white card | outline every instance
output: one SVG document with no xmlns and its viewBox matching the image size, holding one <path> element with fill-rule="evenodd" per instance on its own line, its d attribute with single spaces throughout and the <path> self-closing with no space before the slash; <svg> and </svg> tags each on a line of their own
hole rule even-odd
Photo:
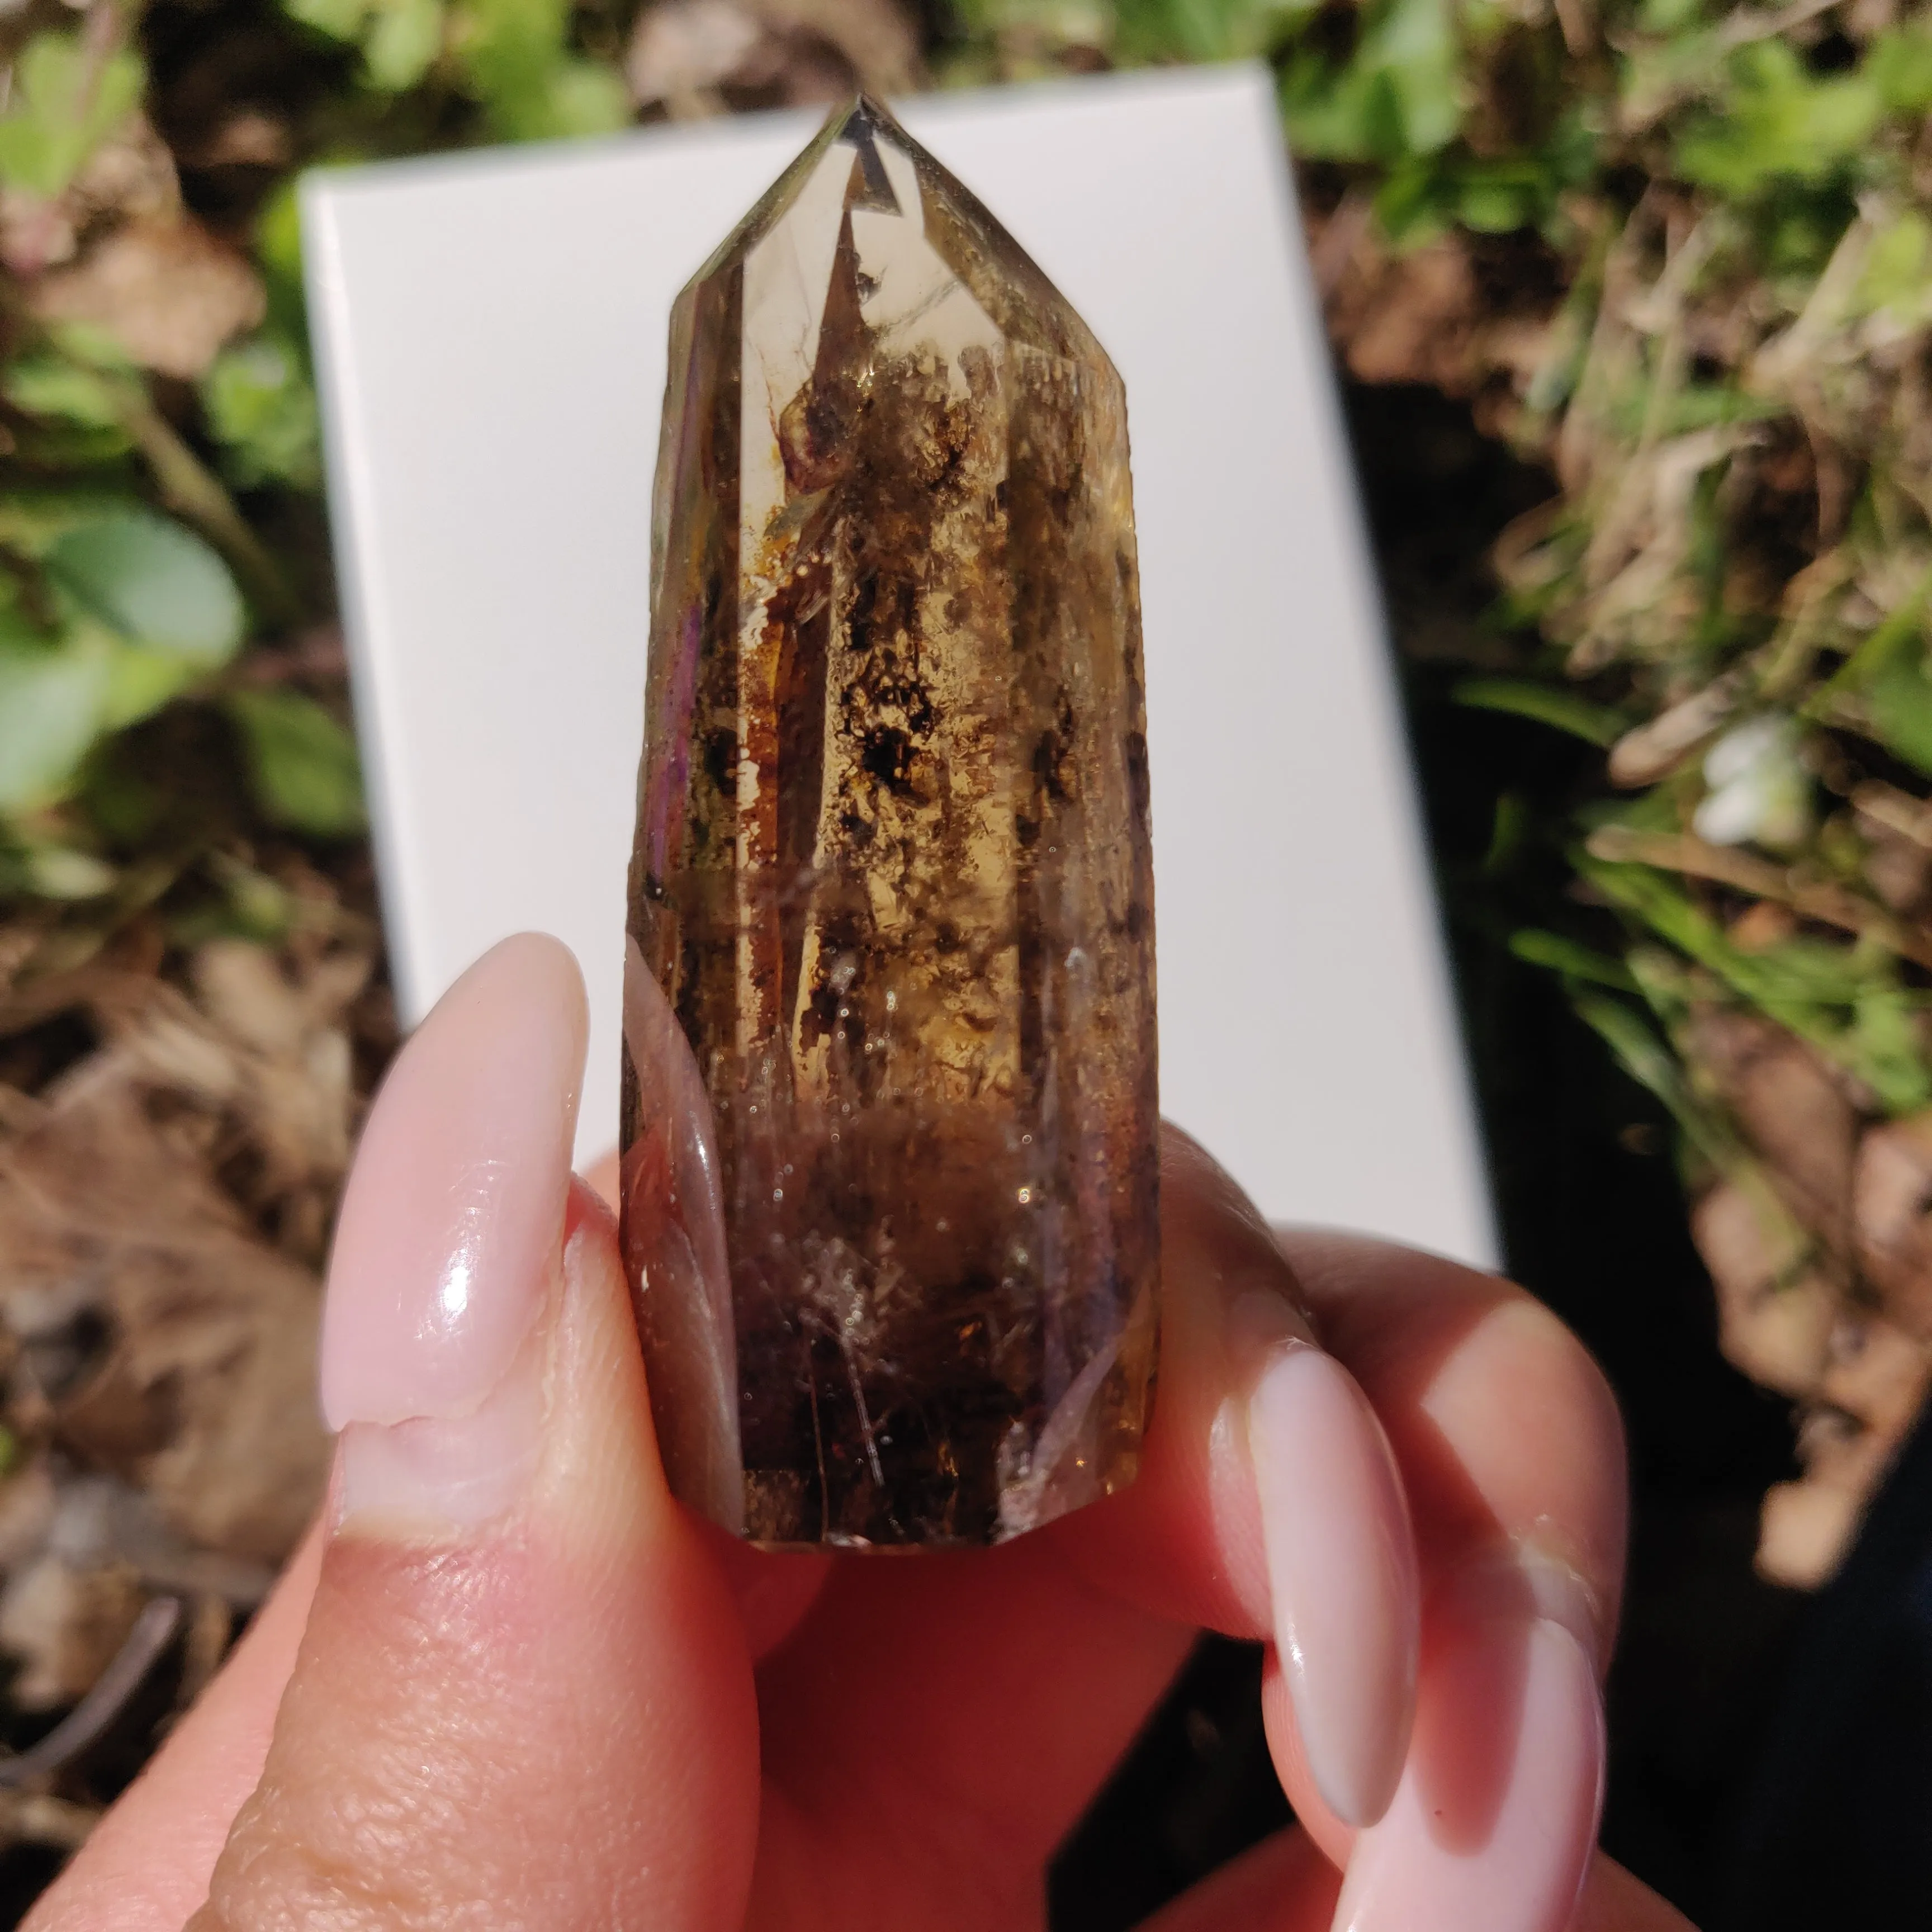
<svg viewBox="0 0 1932 1932">
<path fill-rule="evenodd" d="M 1164 1111 L 1210 1147 L 1270 1215 L 1362 1228 L 1491 1265 L 1493 1227 L 1386 644 L 1266 73 L 1238 66 L 908 101 L 905 124 L 985 201 L 1081 312 L 1120 368 L 1129 396 L 1146 642 Z M 405 161 L 311 176 L 303 206 L 337 552 L 393 969 L 406 1024 L 490 943 L 526 927 L 555 933 L 577 952 L 590 989 L 591 1052 L 577 1150 L 586 1163 L 615 1144 L 623 898 L 641 734 L 651 489 L 672 298 L 814 131 L 814 117 L 785 114 L 644 132 L 607 142 Z"/>
</svg>

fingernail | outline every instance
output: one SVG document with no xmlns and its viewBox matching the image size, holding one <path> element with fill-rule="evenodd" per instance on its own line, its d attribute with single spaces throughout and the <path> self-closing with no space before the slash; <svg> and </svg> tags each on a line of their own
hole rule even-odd
<svg viewBox="0 0 1932 1932">
<path fill-rule="evenodd" d="M 1409 1932 L 1425 1924 L 1434 1932 L 1562 1932 L 1570 1925 L 1596 1838 L 1604 1777 L 1605 1728 L 1595 1668 L 1596 1620 L 1587 1588 L 1562 1565 L 1532 1556 L 1472 1570 L 1431 1613 L 1430 1659 L 1408 1759 L 1388 1814 L 1356 1841 L 1334 1922 L 1335 1932 Z"/>
<path fill-rule="evenodd" d="M 342 1520 L 380 1515 L 392 1502 L 408 1515 L 472 1522 L 500 1508 L 533 1456 L 542 1424 L 541 1364 L 533 1360 L 532 1337 L 556 1285 L 586 1029 L 583 986 L 573 958 L 556 940 L 526 934 L 496 946 L 456 982 L 404 1048 L 376 1100 L 358 1148 L 338 1225 L 323 1313 L 320 1370 L 322 1406 L 329 1426 L 343 1432 L 339 1491 Z"/>
<path fill-rule="evenodd" d="M 1323 1798 L 1342 1822 L 1360 1828 L 1382 1817 L 1395 1792 L 1409 1740 L 1416 1692 L 1420 1624 L 1416 1562 L 1406 1503 L 1393 1455 L 1376 1417 L 1353 1378 L 1332 1358 L 1300 1341 L 1278 1297 L 1254 1292 L 1236 1304 L 1229 1321 L 1238 1346 L 1265 1356 L 1249 1401 L 1248 1421 L 1276 1642 L 1309 1770 Z"/>
</svg>

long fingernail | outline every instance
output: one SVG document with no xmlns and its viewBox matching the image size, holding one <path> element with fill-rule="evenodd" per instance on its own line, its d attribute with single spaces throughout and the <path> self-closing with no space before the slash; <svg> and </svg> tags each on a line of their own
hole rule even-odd
<svg viewBox="0 0 1932 1932">
<path fill-rule="evenodd" d="M 586 1025 L 581 980 L 569 952 L 554 940 L 526 934 L 498 945 L 458 980 L 404 1048 L 377 1098 L 361 1142 L 338 1223 L 325 1305 L 321 1354 L 322 1402 L 329 1426 L 343 1432 L 340 1501 L 343 1520 L 382 1514 L 392 1504 L 409 1516 L 472 1522 L 499 1509 L 534 1456 L 542 1421 L 541 1378 L 529 1362 L 531 1339 L 556 1282 Z"/>
<path fill-rule="evenodd" d="M 1353 1378 L 1330 1356 L 1296 1340 L 1292 1322 L 1276 1296 L 1257 1292 L 1237 1302 L 1230 1318 L 1235 1346 L 1266 1360 L 1249 1401 L 1249 1436 L 1258 1496 L 1276 1642 L 1310 1772 L 1324 1799 L 1342 1822 L 1360 1828 L 1380 1819 L 1395 1791 L 1408 1742 L 1415 1698 L 1420 1624 L 1416 1562 L 1406 1504 L 1393 1456 L 1378 1420 Z"/>
<path fill-rule="evenodd" d="M 1584 1586 L 1562 1566 L 1534 1558 L 1472 1570 L 1439 1606 L 1432 1604 L 1430 1660 L 1408 1760 L 1388 1816 L 1357 1840 L 1334 1922 L 1336 1932 L 1561 1932 L 1570 1924 L 1596 1838 L 1604 1777 L 1605 1727 L 1594 1665 L 1595 1620 Z"/>
</svg>

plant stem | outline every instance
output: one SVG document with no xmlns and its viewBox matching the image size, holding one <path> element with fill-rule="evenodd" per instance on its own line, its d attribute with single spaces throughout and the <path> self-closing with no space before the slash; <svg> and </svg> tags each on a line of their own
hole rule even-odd
<svg viewBox="0 0 1932 1932">
<path fill-rule="evenodd" d="M 1648 832 L 1625 826 L 1601 826 L 1588 839 L 1586 849 L 1593 857 L 1610 862 L 1634 862 L 1723 885 L 1785 905 L 1801 916 L 1872 940 L 1902 957 L 1932 970 L 1932 937 L 1914 931 L 1888 913 L 1841 886 L 1804 879 L 1777 863 L 1688 835 Z"/>
<path fill-rule="evenodd" d="M 301 616 L 301 604 L 280 568 L 248 526 L 226 491 L 158 409 L 139 380 L 107 378 L 123 428 L 148 462 L 166 503 L 199 530 L 230 562 L 262 616 L 279 626 Z"/>
</svg>

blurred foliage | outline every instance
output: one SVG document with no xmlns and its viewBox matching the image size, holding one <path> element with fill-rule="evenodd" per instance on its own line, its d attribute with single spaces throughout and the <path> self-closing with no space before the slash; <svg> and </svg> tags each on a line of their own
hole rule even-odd
<svg viewBox="0 0 1932 1932">
<path fill-rule="evenodd" d="M 1574 937 L 1526 932 L 1517 950 L 1572 982 L 1580 1013 L 1684 1122 L 1692 1183 L 1750 1159 L 1690 1036 L 1694 1016 L 1714 1006 L 1768 1019 L 1823 1057 L 1873 1118 L 1912 1114 L 1932 1102 L 1931 688 L 1925 620 L 1932 520 L 1932 10 L 1874 0 L 1765 9 L 1692 0 L 1366 0 L 1363 5 L 1126 0 L 1094 14 L 971 0 L 962 72 L 1022 74 L 1064 60 L 1076 40 L 1103 58 L 1268 57 L 1318 236 L 1346 220 L 1386 286 L 1381 306 L 1428 309 L 1424 262 L 1460 263 L 1474 291 L 1453 367 L 1424 345 L 1388 374 L 1434 380 L 1472 398 L 1484 424 L 1553 476 L 1551 499 L 1506 533 L 1496 559 L 1502 594 L 1461 703 L 1516 713 L 1606 748 L 1604 783 L 1564 838 L 1574 842 Z M 1520 325 L 1484 336 L 1484 306 Z M 1620 926 L 1624 959 L 1602 944 Z"/>
<path fill-rule="evenodd" d="M 1808 1039 L 1870 1029 L 1852 983 L 1892 973 L 1898 1021 L 1885 1055 L 1844 1048 L 1888 1111 L 1920 1104 L 1923 965 L 1892 943 L 1924 910 L 1866 865 L 1932 777 L 1932 692 L 1922 616 L 1932 567 L 1932 436 L 1922 405 L 1932 289 L 1927 110 L 1932 106 L 1932 16 L 1881 0 L 1764 10 L 1690 0 L 962 0 L 928 54 L 945 85 L 1135 62 L 1266 58 L 1317 214 L 1366 220 L 1365 246 L 1399 265 L 1430 248 L 1496 237 L 1505 270 L 1550 292 L 1505 358 L 1474 349 L 1461 375 L 1497 430 L 1558 478 L 1552 502 L 1504 542 L 1496 629 L 1508 660 L 1460 694 L 1604 746 L 1630 795 L 1592 826 L 1765 857 L 1797 902 L 1808 883 L 1846 895 L 1844 928 L 1791 938 L 1856 959 L 1834 1000 L 1810 998 Z M 556 0 L 280 0 L 208 17 L 96 0 L 80 16 L 28 6 L 6 22 L 10 78 L 0 117 L 1 236 L 10 282 L 0 424 L 13 446 L 0 524 L 0 793 L 14 891 L 98 890 L 125 858 L 91 802 L 103 743 L 170 704 L 210 706 L 228 722 L 238 776 L 261 825 L 326 840 L 360 826 L 340 691 L 302 678 L 286 693 L 242 688 L 238 674 L 327 614 L 317 414 L 305 348 L 292 180 L 302 164 L 472 142 L 602 133 L 634 117 L 634 95 L 724 104 L 749 41 L 728 35 L 718 69 L 653 87 L 640 74 L 651 18 L 698 17 L 686 0 L 614 13 Z M 260 290 L 247 324 L 202 344 L 185 385 L 112 303 L 51 300 L 115 241 L 161 224 L 206 230 Z M 1582 889 L 1616 909 L 1636 945 L 1670 947 L 1691 980 L 1667 998 L 1634 980 L 1648 1022 L 1669 1031 L 1680 994 L 1739 1000 L 1792 1024 L 1768 954 L 1741 973 L 1684 923 L 1692 911 L 1716 931 L 1762 897 L 1697 868 L 1625 857 L 1615 878 L 1580 854 Z M 171 162 L 155 131 L 180 121 L 195 64 L 246 40 L 263 98 L 208 108 Z M 181 152 L 228 144 L 244 191 L 210 214 L 184 194 Z M 1858 800 L 1872 786 L 1896 800 L 1880 835 Z M 248 834 L 231 819 L 202 828 L 212 845 Z"/>
<path fill-rule="evenodd" d="M 631 119 L 632 103 L 620 75 L 573 50 L 570 7 L 560 0 L 286 0 L 288 15 L 319 34 L 360 50 L 359 80 L 373 94 L 392 97 L 430 86 L 448 88 L 483 109 L 492 134 L 509 141 L 556 138 L 612 131 Z"/>
<path fill-rule="evenodd" d="M 1425 384 L 1467 403 L 1479 428 L 1549 479 L 1546 500 L 1506 528 L 1491 559 L 1497 596 L 1484 623 L 1414 627 L 1430 654 L 1462 664 L 1453 699 L 1581 742 L 1574 815 L 1539 823 L 1506 791 L 1480 875 L 1448 879 L 1451 914 L 1474 932 L 1508 932 L 1516 958 L 1558 976 L 1581 1019 L 1675 1119 L 1694 1235 L 1714 1278 L 1724 1352 L 1756 1381 L 1800 1400 L 1802 1480 L 1767 1497 L 1760 1562 L 1778 1580 L 1812 1584 L 1829 1573 L 1932 1377 L 1932 8 L 1906 0 L 1116 0 L 1111 9 L 964 0 L 966 36 L 950 71 L 975 77 L 1123 60 L 1262 55 L 1274 65 L 1333 340 L 1358 380 Z"/>
<path fill-rule="evenodd" d="M 1505 356 L 1472 349 L 1461 376 L 1497 431 L 1556 474 L 1557 494 L 1502 546 L 1497 663 L 1460 694 L 1604 746 L 1628 797 L 1597 814 L 1589 837 L 1629 835 L 1615 868 L 1578 854 L 1582 890 L 1616 910 L 1636 946 L 1667 947 L 1688 980 L 1634 979 L 1646 1022 L 1669 1031 L 1686 1000 L 1741 1000 L 1831 1047 L 1887 1112 L 1921 1104 L 1925 1066 L 1922 880 L 1905 864 L 1871 872 L 1874 845 L 1932 847 L 1904 831 L 1932 772 L 1932 692 L 1923 618 L 1932 567 L 1932 434 L 1922 404 L 1931 323 L 1932 16 L 1881 0 L 1764 10 L 1689 0 L 962 0 L 928 56 L 946 85 L 1115 64 L 1265 58 L 1318 216 L 1366 220 L 1364 246 L 1396 266 L 1430 249 L 1496 238 L 1505 272 L 1549 292 Z M 730 38 L 717 71 L 652 88 L 639 76 L 647 26 L 686 1 L 616 13 L 550 0 L 280 0 L 209 17 L 97 0 L 79 18 L 30 6 L 10 16 L 0 158 L 9 300 L 0 391 L 12 458 L 0 517 L 0 790 L 16 892 L 99 887 L 126 858 L 92 803 L 103 745 L 169 704 L 208 706 L 227 721 L 238 776 L 262 826 L 326 840 L 360 826 L 340 692 L 297 673 L 286 692 L 236 680 L 328 613 L 316 410 L 304 342 L 292 178 L 303 164 L 470 142 L 602 133 L 634 117 L 634 94 L 724 104 L 748 41 Z M 62 299 L 122 232 L 196 229 L 259 286 L 253 308 L 172 367 L 111 299 Z M 261 98 L 209 108 L 171 160 L 157 132 L 180 122 L 195 64 L 245 39 L 266 79 Z M 1784 886 L 1758 893 L 1699 865 L 1631 856 L 1630 837 L 1684 859 L 1754 853 Z M 1767 952 L 1727 946 L 1725 925 L 1763 899 L 1795 914 L 1793 935 Z M 1843 956 L 1841 984 L 1797 998 L 1777 963 L 1792 945 Z M 184 154 L 201 172 L 244 176 L 244 191 L 211 212 L 184 191 Z M 1800 908 L 1807 886 L 1830 890 L 1845 920 L 1824 931 Z M 212 844 L 247 835 L 232 819 L 202 828 Z M 1869 986 L 1891 985 L 1881 1027 Z"/>
<path fill-rule="evenodd" d="M 1514 948 L 1570 985 L 1580 1016 L 1678 1120 L 1693 1190 L 1729 1176 L 1778 1194 L 1724 1070 L 1699 1043 L 1712 1014 L 1741 1016 L 1802 1048 L 1872 1128 L 1932 1105 L 1932 686 L 1926 622 L 1932 556 L 1932 9 L 1895 0 L 1795 0 L 1780 8 L 1688 0 L 956 0 L 950 11 L 860 0 L 806 10 L 766 0 L 28 0 L 0 19 L 0 887 L 38 937 L 14 976 L 83 957 L 136 918 L 182 935 L 276 934 L 290 854 L 324 855 L 363 826 L 331 598 L 293 183 L 303 168 L 479 143 L 598 134 L 644 118 L 824 98 L 851 83 L 965 85 L 1144 64 L 1259 58 L 1274 72 L 1337 350 L 1362 380 L 1423 382 L 1467 400 L 1483 428 L 1550 478 L 1548 500 L 1509 528 L 1493 558 L 1498 596 L 1458 698 L 1602 748 L 1601 776 L 1567 824 L 1499 826 L 1491 882 L 1540 848 L 1566 852 L 1570 896 L 1540 908 Z M 1852 1295 L 1867 1292 L 1856 1242 L 1812 1222 L 1802 1238 Z"/>
</svg>

